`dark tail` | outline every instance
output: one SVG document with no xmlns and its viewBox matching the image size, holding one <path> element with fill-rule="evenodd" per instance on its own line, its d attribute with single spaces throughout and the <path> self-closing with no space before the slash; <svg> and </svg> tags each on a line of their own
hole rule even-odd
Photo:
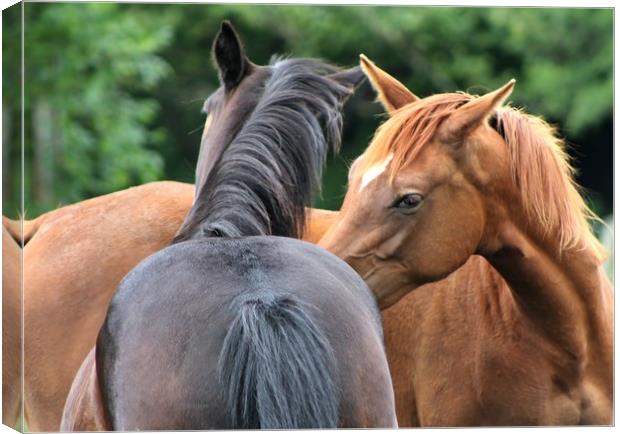
<svg viewBox="0 0 620 434">
<path fill-rule="evenodd" d="M 287 296 L 274 296 L 265 294 L 242 302 L 237 315 L 225 338 L 218 366 L 219 379 L 226 388 L 226 397 L 234 428 L 286 429 L 301 428 L 330 428 L 338 426 L 338 400 L 335 379 L 335 359 L 329 342 L 301 303 Z"/>
</svg>

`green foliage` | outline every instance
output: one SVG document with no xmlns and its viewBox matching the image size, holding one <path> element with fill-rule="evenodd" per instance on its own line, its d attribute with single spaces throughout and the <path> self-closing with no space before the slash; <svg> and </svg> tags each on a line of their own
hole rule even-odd
<svg viewBox="0 0 620 434">
<path fill-rule="evenodd" d="M 162 132 L 151 125 L 160 105 L 149 94 L 172 69 L 157 52 L 169 43 L 172 35 L 172 23 L 167 15 L 156 16 L 147 9 L 124 13 L 120 4 L 52 4 L 26 3 L 25 8 L 25 128 L 26 174 L 29 180 L 26 196 L 26 210 L 31 215 L 58 205 L 125 188 L 129 185 L 155 180 L 163 176 L 163 160 L 151 147 L 163 138 Z M 9 103 L 19 100 L 20 86 L 5 86 L 5 98 L 14 118 L 19 117 L 19 105 Z M 14 43 L 4 55 L 11 59 L 20 59 L 20 46 Z M 18 21 L 8 23 L 14 32 L 19 31 Z M 19 136 L 16 130 L 12 141 L 19 144 Z"/>
<path fill-rule="evenodd" d="M 210 46 L 221 20 L 230 19 L 244 39 L 249 57 L 258 64 L 266 64 L 273 54 L 320 57 L 340 65 L 356 65 L 359 53 L 363 52 L 421 96 L 440 92 L 462 90 L 481 94 L 514 78 L 518 79 L 512 102 L 557 124 L 570 143 L 578 143 L 573 154 L 582 173 L 579 181 L 586 186 L 601 213 L 609 213 L 612 201 L 612 147 L 613 13 L 611 9 L 313 6 L 162 4 L 27 4 L 26 61 L 27 74 L 26 157 L 32 158 L 32 106 L 42 99 L 54 108 L 51 121 L 61 138 L 58 152 L 50 153 L 55 162 L 54 194 L 51 200 L 37 207 L 36 211 L 158 178 L 192 181 L 204 116 L 199 113 L 203 101 L 218 85 L 216 73 L 210 62 Z M 381 120 L 382 111 L 366 84 L 346 106 L 343 155 L 332 159 L 324 176 L 323 195 L 315 202 L 320 207 L 338 208 L 346 186 L 347 163 L 363 151 Z M 38 179 L 32 174 L 27 181 L 27 195 L 33 196 Z"/>
</svg>

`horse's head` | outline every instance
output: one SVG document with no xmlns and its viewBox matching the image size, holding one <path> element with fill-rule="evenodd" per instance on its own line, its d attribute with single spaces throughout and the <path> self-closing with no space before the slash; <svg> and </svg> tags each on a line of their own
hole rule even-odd
<svg viewBox="0 0 620 434">
<path fill-rule="evenodd" d="M 204 103 L 203 110 L 207 115 L 202 137 L 200 151 L 196 169 L 196 198 L 208 175 L 220 156 L 237 134 L 257 105 L 263 95 L 266 82 L 272 77 L 273 65 L 261 66 L 254 63 L 246 56 L 243 44 L 229 21 L 223 21 L 212 45 L 212 56 L 218 71 L 221 85 Z M 349 89 L 356 87 L 365 77 L 358 66 L 347 70 L 326 70 L 327 76 Z"/>
<path fill-rule="evenodd" d="M 212 95 L 207 98 L 203 106 L 203 111 L 207 116 L 202 136 L 199 156 L 196 168 L 196 186 L 197 192 L 204 183 L 209 172 L 226 146 L 234 137 L 249 114 L 255 107 L 260 95 L 262 85 L 269 75 L 268 69 L 254 64 L 247 57 L 241 41 L 235 30 L 228 21 L 223 21 L 220 29 L 214 40 L 212 47 L 213 60 L 218 71 L 221 85 Z"/>
<path fill-rule="evenodd" d="M 196 171 L 196 192 L 193 205 L 173 242 L 180 242 L 196 236 L 233 236 L 230 234 L 269 234 L 285 236 L 296 236 L 302 234 L 305 218 L 304 206 L 310 203 L 313 191 L 320 181 L 327 153 L 331 150 L 337 151 L 340 144 L 342 124 L 342 106 L 354 88 L 366 78 L 360 67 L 342 69 L 316 59 L 300 58 L 275 58 L 266 66 L 259 66 L 249 60 L 238 36 L 230 24 L 224 21 L 213 43 L 213 58 L 219 73 L 221 85 L 205 102 L 203 111 L 208 113 L 203 133 Z"/>
<path fill-rule="evenodd" d="M 340 219 L 321 240 L 320 245 L 335 253 L 352 265 L 373 289 L 384 307 L 395 302 L 410 290 L 424 283 L 442 278 L 458 268 L 473 254 L 492 241 L 486 232 L 489 202 L 485 196 L 497 185 L 496 173 L 509 173 L 504 140 L 488 123 L 488 118 L 512 91 L 514 80 L 493 92 L 477 98 L 462 93 L 442 94 L 422 99 L 418 98 L 403 85 L 362 56 L 362 66 L 390 117 L 378 130 L 368 149 L 352 165 L 349 174 L 349 187 L 342 206 Z"/>
</svg>

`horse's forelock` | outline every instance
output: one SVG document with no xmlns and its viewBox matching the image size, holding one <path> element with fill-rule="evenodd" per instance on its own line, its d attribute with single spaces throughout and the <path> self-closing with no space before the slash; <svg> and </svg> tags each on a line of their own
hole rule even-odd
<svg viewBox="0 0 620 434">
<path fill-rule="evenodd" d="M 388 170 L 391 179 L 405 166 L 411 162 L 416 156 L 431 140 L 435 135 L 441 123 L 461 106 L 474 97 L 465 93 L 446 93 L 422 99 L 404 106 L 393 112 L 388 120 L 379 127 L 371 143 L 363 155 L 360 167 L 360 173 L 364 173 L 371 167 L 383 161 L 391 155 L 391 163 Z"/>
</svg>

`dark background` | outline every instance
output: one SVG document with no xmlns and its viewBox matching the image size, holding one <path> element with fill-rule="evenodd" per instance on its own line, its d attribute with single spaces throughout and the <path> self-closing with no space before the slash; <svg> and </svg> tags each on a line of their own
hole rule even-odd
<svg viewBox="0 0 620 434">
<path fill-rule="evenodd" d="M 596 212 L 604 216 L 612 214 L 613 58 L 613 13 L 612 9 L 313 6 L 288 6 L 79 3 L 65 4 L 25 3 L 25 214 L 27 219 L 66 204 L 162 178 L 192 182 L 204 117 L 200 111 L 204 99 L 219 85 L 211 62 L 210 45 L 222 19 L 231 20 L 246 44 L 247 55 L 256 63 L 267 64 L 272 54 L 319 57 L 342 66 L 356 65 L 359 53 L 364 53 L 421 97 L 440 92 L 461 90 L 480 94 L 497 87 L 514 77 L 518 80 L 511 102 L 556 124 L 571 145 L 570 152 L 579 171 L 578 179 Z M 14 218 L 18 216 L 20 192 L 20 57 L 21 5 L 3 11 L 3 214 Z M 383 117 L 369 85 L 365 84 L 347 105 L 342 155 L 330 158 L 322 195 L 315 205 L 336 210 L 345 192 L 347 164 L 364 150 Z"/>
</svg>

